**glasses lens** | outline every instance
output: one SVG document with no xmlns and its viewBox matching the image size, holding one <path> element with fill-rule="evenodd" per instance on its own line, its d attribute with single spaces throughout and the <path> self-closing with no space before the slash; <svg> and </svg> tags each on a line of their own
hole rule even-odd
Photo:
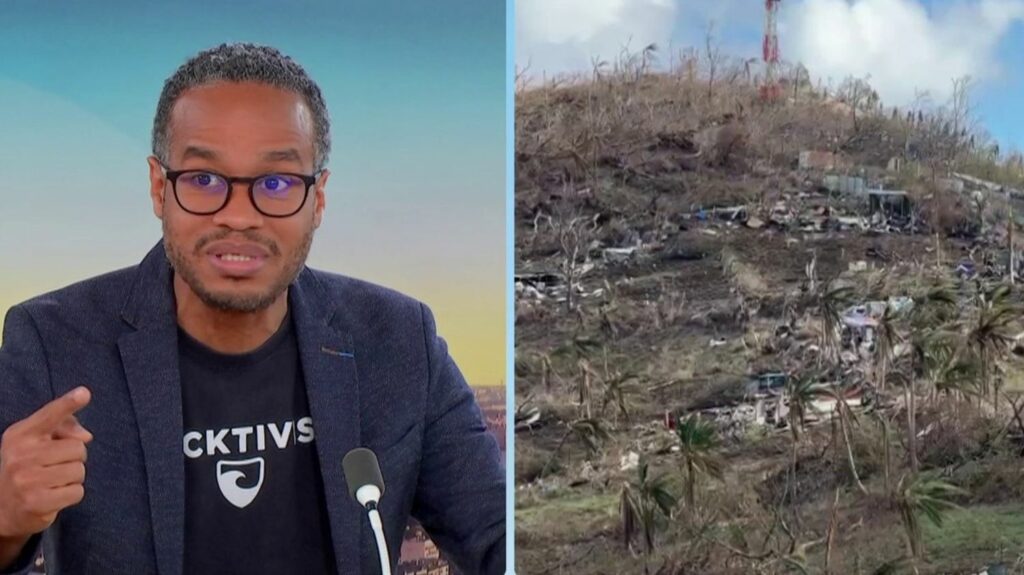
<svg viewBox="0 0 1024 575">
<path fill-rule="evenodd" d="M 306 193 L 306 184 L 302 179 L 294 175 L 282 174 L 270 174 L 255 181 L 253 187 L 253 198 L 258 208 L 263 212 L 270 215 L 289 215 L 299 211 L 304 201 Z"/>
<path fill-rule="evenodd" d="M 176 182 L 176 190 L 178 199 L 184 209 L 196 213 L 214 213 L 222 207 L 229 188 L 228 184 L 222 177 L 212 173 L 199 171 L 191 171 L 180 174 Z"/>
</svg>

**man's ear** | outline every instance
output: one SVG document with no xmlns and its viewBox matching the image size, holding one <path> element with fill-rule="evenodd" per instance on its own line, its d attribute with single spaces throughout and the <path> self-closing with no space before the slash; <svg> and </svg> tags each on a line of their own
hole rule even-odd
<svg viewBox="0 0 1024 575">
<path fill-rule="evenodd" d="M 319 227 L 322 221 L 322 216 L 326 206 L 325 187 L 330 175 L 329 170 L 323 169 L 317 183 L 314 186 L 314 217 L 313 224 L 315 229 Z"/>
<path fill-rule="evenodd" d="M 158 219 L 163 219 L 163 214 L 166 186 L 167 182 L 163 168 L 158 159 L 154 156 L 149 156 L 147 160 L 149 166 L 150 194 L 153 205 L 153 212 Z"/>
</svg>

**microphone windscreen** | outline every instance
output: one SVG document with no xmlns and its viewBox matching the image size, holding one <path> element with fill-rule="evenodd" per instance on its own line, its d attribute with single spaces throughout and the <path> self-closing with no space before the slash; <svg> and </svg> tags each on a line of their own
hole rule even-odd
<svg viewBox="0 0 1024 575">
<path fill-rule="evenodd" d="M 356 491 L 360 488 L 367 485 L 374 485 L 384 494 L 384 483 L 377 458 L 373 451 L 365 448 L 357 448 L 348 452 L 343 459 L 343 467 L 350 496 L 356 498 Z"/>
</svg>

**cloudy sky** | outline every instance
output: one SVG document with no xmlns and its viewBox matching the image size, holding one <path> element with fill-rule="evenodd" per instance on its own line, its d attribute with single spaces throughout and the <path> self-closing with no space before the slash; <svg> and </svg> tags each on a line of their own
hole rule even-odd
<svg viewBox="0 0 1024 575">
<path fill-rule="evenodd" d="M 914 100 L 916 90 L 928 91 L 936 103 L 949 97 L 953 78 L 969 75 L 976 79 L 978 111 L 986 128 L 1005 145 L 1024 148 L 1024 93 L 1024 0 L 782 0 L 779 23 L 780 42 L 784 60 L 804 62 L 815 79 L 837 83 L 847 76 L 867 77 L 888 105 L 904 105 Z M 702 44 L 709 23 L 714 23 L 715 35 L 723 50 L 737 57 L 759 57 L 763 22 L 763 3 L 758 0 L 517 0 L 516 63 L 531 75 L 589 69 L 592 56 L 612 60 L 626 44 L 635 50 L 653 42 L 662 47 L 663 60 L 668 49 Z"/>
</svg>

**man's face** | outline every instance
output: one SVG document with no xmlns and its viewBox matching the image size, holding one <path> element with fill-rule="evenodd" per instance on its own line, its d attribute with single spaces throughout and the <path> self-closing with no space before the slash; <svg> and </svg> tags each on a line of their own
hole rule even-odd
<svg viewBox="0 0 1024 575">
<path fill-rule="evenodd" d="M 149 158 L 153 212 L 162 220 L 165 249 L 177 274 L 205 305 L 225 311 L 251 312 L 267 308 L 287 289 L 305 263 L 315 230 L 320 224 L 325 203 L 323 190 L 329 173 L 325 170 L 314 185 L 300 212 L 281 219 L 263 215 L 252 205 L 246 184 L 235 182 L 227 205 L 213 215 L 195 215 L 183 210 L 174 197 L 172 188 L 156 158 Z M 221 82 L 188 90 L 177 100 L 170 117 L 168 170 L 207 170 L 226 176 L 252 177 L 272 173 L 312 174 L 314 169 L 314 130 L 311 112 L 300 94 L 261 84 Z"/>
</svg>

